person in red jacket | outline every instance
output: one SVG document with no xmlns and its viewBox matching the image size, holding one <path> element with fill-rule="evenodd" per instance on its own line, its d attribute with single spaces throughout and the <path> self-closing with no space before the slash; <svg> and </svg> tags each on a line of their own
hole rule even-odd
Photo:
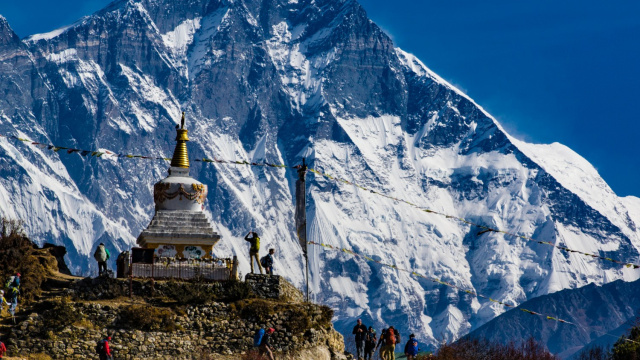
<svg viewBox="0 0 640 360">
<path fill-rule="evenodd" d="M 112 358 L 112 353 L 109 346 L 109 342 L 111 339 L 110 335 L 106 337 L 106 338 L 98 342 L 96 349 L 100 360 L 111 360 Z"/>
<path fill-rule="evenodd" d="M 2 359 L 7 350 L 5 345 L 4 343 L 0 341 L 0 359 Z"/>
</svg>

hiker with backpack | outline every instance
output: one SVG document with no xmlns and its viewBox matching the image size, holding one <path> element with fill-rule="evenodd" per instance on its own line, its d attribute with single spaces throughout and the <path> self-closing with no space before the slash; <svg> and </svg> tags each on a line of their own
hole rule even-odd
<svg viewBox="0 0 640 360">
<path fill-rule="evenodd" d="M 100 243 L 95 252 L 94 253 L 94 257 L 98 263 L 99 275 L 100 276 L 104 274 L 108 274 L 107 261 L 110 257 L 110 254 L 108 250 L 105 246 L 104 243 Z"/>
<path fill-rule="evenodd" d="M 98 342 L 96 346 L 96 352 L 99 356 L 99 360 L 111 360 L 112 358 L 112 354 L 111 350 L 109 346 L 109 342 L 111 338 L 112 337 L 108 336 L 107 337 L 99 341 Z"/>
<path fill-rule="evenodd" d="M 397 340 L 396 331 L 393 326 L 390 326 L 382 337 L 384 338 L 384 344 L 381 348 L 380 353 L 382 360 L 395 360 L 395 347 Z"/>
<path fill-rule="evenodd" d="M 418 343 L 416 339 L 414 334 L 411 334 L 405 346 L 404 353 L 408 360 L 415 360 L 418 353 L 419 352 Z"/>
<path fill-rule="evenodd" d="M 1 340 L 0 343 L 0 358 L 1 360 L 4 356 L 7 350 L 5 345 Z"/>
<path fill-rule="evenodd" d="M 18 304 L 18 300 L 20 284 L 21 274 L 17 272 L 14 276 L 10 277 L 5 286 L 8 290 L 7 299 L 8 299 L 9 309 L 10 314 L 15 318 L 15 312 Z"/>
<path fill-rule="evenodd" d="M 364 355 L 364 359 L 367 360 L 372 360 L 373 358 L 373 354 L 374 354 L 377 342 L 378 341 L 375 329 L 374 328 L 370 326 L 366 335 L 365 344 Z"/>
<path fill-rule="evenodd" d="M 361 319 L 357 319 L 357 323 L 354 327 L 352 332 L 355 336 L 356 351 L 357 355 L 357 360 L 364 360 L 364 351 L 365 343 L 367 332 L 367 327 L 363 324 Z"/>
<path fill-rule="evenodd" d="M 266 354 L 268 360 L 274 360 L 274 356 L 273 356 L 271 344 L 270 340 L 272 335 L 275 331 L 275 329 L 273 328 L 269 328 L 265 333 L 263 337 L 262 338 L 259 348 L 259 355 L 261 356 L 265 354 Z"/>
<path fill-rule="evenodd" d="M 249 232 L 244 239 L 250 243 L 250 263 L 251 273 L 254 274 L 254 263 L 253 265 L 254 258 L 257 263 L 261 275 L 263 272 L 259 257 L 260 243 L 260 238 L 256 232 Z"/>
<path fill-rule="evenodd" d="M 260 261 L 261 264 L 264 269 L 266 274 L 273 275 L 274 264 L 274 260 L 273 256 L 275 252 L 275 251 L 273 248 L 269 249 L 269 253 L 261 258 Z"/>
</svg>

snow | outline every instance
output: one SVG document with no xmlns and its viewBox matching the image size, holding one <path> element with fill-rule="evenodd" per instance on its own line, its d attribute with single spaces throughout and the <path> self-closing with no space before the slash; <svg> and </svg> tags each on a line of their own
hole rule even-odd
<svg viewBox="0 0 640 360">
<path fill-rule="evenodd" d="M 76 25 L 75 22 L 74 24 L 62 27 L 53 31 L 47 33 L 37 34 L 32 35 L 27 38 L 26 41 L 31 42 L 35 42 L 41 40 L 49 40 L 54 38 L 57 37 Z"/>
<path fill-rule="evenodd" d="M 154 80 L 147 75 L 138 73 L 138 72 L 121 63 L 119 63 L 123 75 L 127 78 L 132 88 L 136 90 L 142 100 L 160 105 L 168 111 L 172 119 L 179 119 L 181 115 L 180 106 L 178 102 L 168 90 L 166 91 L 155 85 Z M 152 132 L 156 128 L 157 124 L 155 117 L 146 110 L 144 104 L 138 101 L 132 101 L 130 110 L 137 118 L 142 129 L 148 132 Z"/>
<path fill-rule="evenodd" d="M 195 33 L 201 28 L 201 17 L 197 17 L 197 18 L 185 20 L 173 30 L 162 35 L 162 38 L 166 47 L 170 49 L 173 54 L 173 56 L 177 58 L 186 56 L 186 54 L 188 47 L 193 41 Z"/>
<path fill-rule="evenodd" d="M 77 50 L 73 48 L 69 48 L 58 53 L 55 53 L 47 55 L 46 58 L 49 61 L 54 62 L 58 64 L 62 64 L 73 60 L 77 60 Z"/>
</svg>

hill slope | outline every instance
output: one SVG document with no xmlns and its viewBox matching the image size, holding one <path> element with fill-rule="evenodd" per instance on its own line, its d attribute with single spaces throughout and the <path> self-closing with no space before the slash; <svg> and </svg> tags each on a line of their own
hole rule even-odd
<svg viewBox="0 0 640 360">
<path fill-rule="evenodd" d="M 569 357 L 586 345 L 596 340 L 599 345 L 606 339 L 606 344 L 613 344 L 630 326 L 622 327 L 630 323 L 638 316 L 640 307 L 640 281 L 631 282 L 616 281 L 600 286 L 591 284 L 578 289 L 567 289 L 549 295 L 541 296 L 523 303 L 516 309 L 506 312 L 467 335 L 473 338 L 483 338 L 502 343 L 513 341 L 517 342 L 532 336 L 547 346 L 550 351 L 564 358 Z M 576 324 L 574 325 L 547 321 L 542 318 L 522 312 L 520 308 L 551 315 Z"/>
</svg>

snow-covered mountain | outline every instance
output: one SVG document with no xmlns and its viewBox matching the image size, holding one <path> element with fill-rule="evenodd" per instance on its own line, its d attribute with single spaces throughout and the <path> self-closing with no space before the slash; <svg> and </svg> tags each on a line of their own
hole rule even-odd
<svg viewBox="0 0 640 360">
<path fill-rule="evenodd" d="M 637 263 L 640 244 L 640 198 L 618 198 L 588 162 L 563 145 L 529 145 L 510 136 L 488 113 L 409 54 L 399 49 L 354 0 L 119 0 L 97 13 L 56 31 L 19 40 L 4 19 L 0 19 L 0 133 L 80 149 L 107 149 L 121 153 L 170 156 L 181 111 L 187 111 L 191 158 L 244 159 L 296 165 L 305 156 L 311 167 L 437 211 L 553 243 Z M 479 234 L 477 229 L 335 181 L 308 175 L 308 239 L 343 247 L 515 304 L 540 295 L 587 284 L 639 279 L 640 272 L 494 232 Z M 98 159 L 42 149 L 0 137 L 0 214 L 23 220 L 33 240 L 67 245 L 73 271 L 84 272 L 95 265 L 89 257 L 97 242 L 106 242 L 115 252 L 130 247 L 153 214 L 152 184 L 165 176 L 168 164 L 162 161 L 105 157 Z M 337 252 L 310 249 L 312 297 L 336 309 L 336 328 L 347 334 L 358 316 L 378 328 L 390 323 L 432 344 L 457 338 L 502 313 L 505 309 L 448 288 Z M 295 172 L 289 170 L 192 162 L 191 175 L 209 186 L 208 211 L 223 240 L 216 246 L 219 255 L 240 254 L 242 273 L 248 272 L 248 248 L 242 238 L 249 229 L 261 233 L 265 248 L 277 248 L 277 271 L 302 288 L 304 263 L 293 224 Z"/>
</svg>

